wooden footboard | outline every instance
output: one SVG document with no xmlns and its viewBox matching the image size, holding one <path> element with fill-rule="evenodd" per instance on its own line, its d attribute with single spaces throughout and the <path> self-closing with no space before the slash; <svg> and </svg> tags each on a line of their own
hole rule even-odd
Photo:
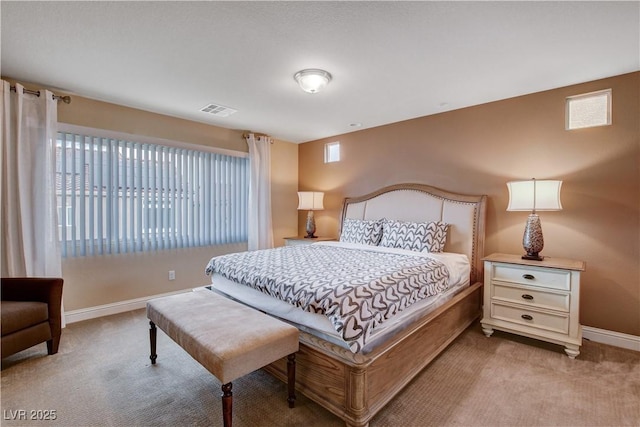
<svg viewBox="0 0 640 427">
<path fill-rule="evenodd" d="M 477 282 L 457 295 L 451 300 L 369 354 L 365 355 L 354 354 L 349 351 L 305 333 L 301 332 L 300 349 L 297 355 L 296 389 L 344 420 L 348 426 L 367 426 L 374 415 L 399 393 L 406 384 L 439 354 L 461 333 L 481 315 L 482 283 Z M 282 381 L 287 382 L 286 357 L 264 368 Z"/>
</svg>

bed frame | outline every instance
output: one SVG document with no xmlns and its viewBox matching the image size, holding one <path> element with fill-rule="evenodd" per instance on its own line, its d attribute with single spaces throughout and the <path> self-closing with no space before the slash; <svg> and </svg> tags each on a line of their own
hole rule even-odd
<svg viewBox="0 0 640 427">
<path fill-rule="evenodd" d="M 347 426 L 361 427 L 367 426 L 376 413 L 400 392 L 404 386 L 439 354 L 481 314 L 482 262 L 485 228 L 486 196 L 472 196 L 456 194 L 419 184 L 401 184 L 384 188 L 365 196 L 345 199 L 342 214 L 342 222 L 346 218 L 373 219 L 387 218 L 405 221 L 429 221 L 440 220 L 450 224 L 445 251 L 467 254 L 471 264 L 470 286 L 434 311 L 416 321 L 402 332 L 367 354 L 357 354 L 304 332 L 300 331 L 300 349 L 297 355 L 296 389 L 345 421 Z M 282 381 L 287 382 L 286 358 L 264 368 Z"/>
</svg>

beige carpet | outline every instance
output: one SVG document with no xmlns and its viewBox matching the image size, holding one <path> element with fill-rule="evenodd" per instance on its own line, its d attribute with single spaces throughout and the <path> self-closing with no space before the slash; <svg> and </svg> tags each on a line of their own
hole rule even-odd
<svg viewBox="0 0 640 427">
<path fill-rule="evenodd" d="M 462 335 L 373 419 L 372 426 L 640 426 L 640 353 L 585 341 L 581 354 L 575 361 L 567 358 L 561 347 L 497 332 L 490 339 L 483 336 L 477 323 Z M 158 337 L 158 364 L 152 367 L 149 360 L 148 325 L 143 309 L 70 325 L 64 330 L 59 354 L 46 357 L 46 345 L 41 344 L 2 361 L 1 386 L 2 426 L 221 426 L 220 383 L 159 330 Z M 258 371 L 234 382 L 234 426 L 343 426 L 338 418 L 299 394 L 295 409 L 287 409 L 285 385 L 262 371 Z M 45 415 L 55 410 L 55 420 L 42 421 L 16 418 Z"/>
</svg>

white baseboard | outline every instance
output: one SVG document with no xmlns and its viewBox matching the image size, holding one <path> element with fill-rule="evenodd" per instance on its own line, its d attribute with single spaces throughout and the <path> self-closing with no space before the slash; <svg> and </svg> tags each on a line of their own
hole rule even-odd
<svg viewBox="0 0 640 427">
<path fill-rule="evenodd" d="M 640 337 L 632 335 L 606 330 L 585 326 L 583 326 L 583 338 L 596 342 L 623 348 L 638 351 L 640 352 Z"/>
<path fill-rule="evenodd" d="M 67 325 L 68 324 L 101 317 L 121 313 L 146 307 L 146 302 L 153 298 L 178 294 L 191 291 L 191 287 L 190 289 L 154 295 L 147 297 L 140 298 L 102 305 L 81 309 L 69 311 L 64 313 Z"/>
</svg>

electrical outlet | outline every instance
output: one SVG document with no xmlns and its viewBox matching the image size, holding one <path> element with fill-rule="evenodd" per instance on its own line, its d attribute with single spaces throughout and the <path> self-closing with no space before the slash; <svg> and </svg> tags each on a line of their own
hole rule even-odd
<svg viewBox="0 0 640 427">
<path fill-rule="evenodd" d="M 168 278 L 170 281 L 175 280 L 175 272 L 174 270 L 170 270 L 168 273 Z"/>
</svg>

